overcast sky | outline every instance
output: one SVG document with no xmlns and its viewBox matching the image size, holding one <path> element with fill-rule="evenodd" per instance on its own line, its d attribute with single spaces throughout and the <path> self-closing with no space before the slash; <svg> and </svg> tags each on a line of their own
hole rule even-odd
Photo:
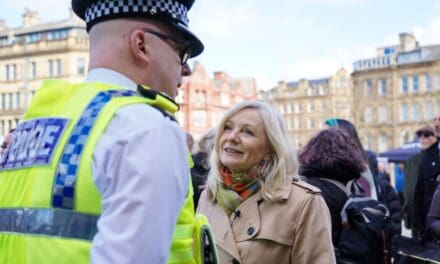
<svg viewBox="0 0 440 264">
<path fill-rule="evenodd" d="M 412 32 L 422 45 L 440 43 L 440 0 L 258 0 L 197 0 L 189 14 L 191 28 L 205 44 L 205 52 L 196 59 L 204 65 L 209 73 L 216 71 L 224 71 L 232 77 L 255 77 L 260 90 L 275 87 L 279 80 L 292 81 L 302 78 L 320 78 L 329 76 L 342 66 L 350 71 L 354 60 L 375 56 L 376 47 L 397 44 L 399 32 Z M 9 27 L 20 27 L 25 7 L 38 11 L 43 21 L 48 22 L 67 18 L 71 0 L 1 0 L 0 5 L 0 18 L 5 20 Z"/>
</svg>

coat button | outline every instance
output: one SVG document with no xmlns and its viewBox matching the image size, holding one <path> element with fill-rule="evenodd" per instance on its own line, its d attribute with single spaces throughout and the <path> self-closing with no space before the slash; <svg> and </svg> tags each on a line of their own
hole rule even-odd
<svg viewBox="0 0 440 264">
<path fill-rule="evenodd" d="M 236 259 L 235 258 L 232 260 L 232 264 L 240 264 L 240 262 Z"/>
<path fill-rule="evenodd" d="M 254 228 L 253 227 L 249 227 L 247 230 L 247 233 L 248 235 L 252 235 L 254 231 Z"/>
</svg>

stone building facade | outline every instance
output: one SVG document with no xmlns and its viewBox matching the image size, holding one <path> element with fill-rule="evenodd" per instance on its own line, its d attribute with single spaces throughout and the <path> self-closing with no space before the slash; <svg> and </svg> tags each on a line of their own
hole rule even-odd
<svg viewBox="0 0 440 264">
<path fill-rule="evenodd" d="M 288 82 L 280 81 L 276 87 L 267 91 L 261 91 L 261 98 L 274 106 L 283 116 L 293 144 L 298 149 L 305 145 L 311 137 L 324 127 L 324 123 L 326 119 L 335 117 L 347 119 L 352 119 L 352 84 L 350 75 L 343 67 L 333 75 L 326 78 L 309 80 L 305 79 L 292 82 Z"/>
<path fill-rule="evenodd" d="M 88 57 L 88 41 L 84 23 L 71 13 L 69 18 L 61 21 L 46 23 L 42 23 L 37 12 L 26 10 L 23 16 L 23 25 L 18 28 L 8 28 L 2 20 L 0 27 L 0 136 L 4 135 L 20 121 L 35 92 L 41 86 L 43 79 L 54 78 L 60 78 L 73 82 L 82 81 L 87 73 Z"/>
<path fill-rule="evenodd" d="M 192 69 L 193 72 L 191 76 L 184 78 L 182 86 L 176 99 L 181 108 L 177 115 L 177 119 L 184 129 L 192 134 L 195 139 L 199 139 L 212 128 L 215 128 L 224 112 L 233 105 L 241 101 L 258 98 L 258 94 L 256 84 L 254 78 L 234 78 L 229 76 L 224 72 L 215 72 L 213 77 L 208 76 L 205 68 L 201 63 L 195 62 Z"/>
<path fill-rule="evenodd" d="M 440 111 L 440 45 L 420 46 L 414 35 L 402 32 L 399 36 L 399 44 L 391 46 L 377 48 L 377 57 L 359 60 L 354 62 L 352 75 L 353 85 L 353 107 L 354 119 L 365 148 L 380 152 L 396 147 L 413 140 L 415 131 L 425 124 L 430 124 L 434 114 Z"/>
</svg>

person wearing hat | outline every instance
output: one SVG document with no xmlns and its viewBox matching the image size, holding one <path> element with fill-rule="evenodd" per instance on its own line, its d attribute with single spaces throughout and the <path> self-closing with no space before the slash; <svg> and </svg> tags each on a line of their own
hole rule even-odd
<svg viewBox="0 0 440 264">
<path fill-rule="evenodd" d="M 420 164 L 420 168 L 418 172 L 417 180 L 414 188 L 413 203 L 413 209 L 412 228 L 417 238 L 421 238 L 427 227 L 427 216 L 437 184 L 437 177 L 440 173 L 440 166 L 439 143 L 436 132 L 436 130 L 439 114 L 434 117 L 433 124 L 434 128 L 433 131 L 435 136 L 432 135 L 432 131 L 420 131 L 419 136 L 426 138 L 428 147 L 422 152 Z M 421 145 L 422 149 L 423 145 Z"/>
<path fill-rule="evenodd" d="M 183 131 L 174 120 L 173 115 L 179 108 L 174 99 L 183 77 L 191 73 L 187 60 L 200 54 L 204 48 L 202 43 L 188 28 L 188 12 L 195 0 L 71 0 L 74 13 L 85 21 L 89 37 L 90 54 L 89 73 L 84 83 L 74 84 L 59 80 L 47 80 L 37 92 L 22 122 L 18 127 L 0 165 L 0 263 L 186 263 L 203 262 L 203 257 L 197 254 L 201 247 L 191 250 L 193 243 L 207 235 L 196 233 L 198 240 L 192 239 L 195 225 L 204 226 L 206 218 L 198 217 L 198 223 L 194 222 L 188 152 Z"/>
<path fill-rule="evenodd" d="M 416 238 L 416 233 L 417 229 L 413 225 L 413 207 L 414 191 L 418 176 L 420 167 L 421 158 L 426 149 L 430 148 L 437 140 L 434 131 L 433 127 L 426 125 L 416 131 L 416 135 L 419 143 L 419 146 L 422 151 L 411 156 L 406 161 L 404 174 L 405 178 L 404 183 L 405 181 L 403 194 L 404 198 L 403 209 L 403 213 L 406 227 L 412 229 L 412 236 Z"/>
</svg>

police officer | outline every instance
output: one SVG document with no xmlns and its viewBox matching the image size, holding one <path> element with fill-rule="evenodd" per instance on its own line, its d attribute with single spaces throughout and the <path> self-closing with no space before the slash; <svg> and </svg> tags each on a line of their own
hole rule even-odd
<svg viewBox="0 0 440 264">
<path fill-rule="evenodd" d="M 73 11 L 86 22 L 90 43 L 90 57 L 89 72 L 85 83 L 73 84 L 58 80 L 47 80 L 36 94 L 31 106 L 24 116 L 24 122 L 19 125 L 0 166 L 0 263 L 156 263 L 193 263 L 194 253 L 191 249 L 194 216 L 191 196 L 188 153 L 184 134 L 172 117 L 179 107 L 173 100 L 183 77 L 191 74 L 186 60 L 203 52 L 203 44 L 188 28 L 187 13 L 195 0 L 72 0 Z"/>
</svg>

